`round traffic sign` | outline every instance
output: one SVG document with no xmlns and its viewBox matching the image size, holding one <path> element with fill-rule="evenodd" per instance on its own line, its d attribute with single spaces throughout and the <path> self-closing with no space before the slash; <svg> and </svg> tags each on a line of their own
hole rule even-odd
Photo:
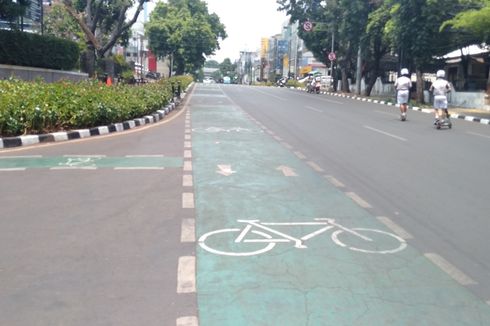
<svg viewBox="0 0 490 326">
<path fill-rule="evenodd" d="M 308 32 L 312 30 L 313 29 L 313 25 L 312 22 L 308 21 L 305 21 L 303 24 L 303 26 L 304 30 Z"/>
<path fill-rule="evenodd" d="M 330 52 L 328 55 L 328 59 L 331 61 L 335 61 L 336 60 L 336 56 L 335 52 Z"/>
</svg>

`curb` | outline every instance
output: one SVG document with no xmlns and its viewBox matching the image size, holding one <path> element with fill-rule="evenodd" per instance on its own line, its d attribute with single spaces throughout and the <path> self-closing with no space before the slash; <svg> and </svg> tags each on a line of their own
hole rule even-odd
<svg viewBox="0 0 490 326">
<path fill-rule="evenodd" d="M 158 122 L 164 119 L 164 117 L 177 108 L 187 94 L 187 90 L 192 86 L 192 82 L 183 94 L 181 99 L 174 99 L 172 103 L 168 104 L 165 108 L 158 110 L 154 113 L 143 117 L 118 123 L 111 124 L 106 126 L 101 126 L 88 129 L 81 129 L 63 132 L 58 132 L 36 135 L 25 135 L 21 136 L 0 138 L 0 149 L 33 145 L 42 143 L 59 142 L 96 136 L 125 131 L 134 128 Z"/>
<path fill-rule="evenodd" d="M 391 102 L 386 101 L 374 100 L 369 98 L 357 96 L 355 95 L 353 96 L 342 94 L 330 92 L 320 92 L 320 94 L 351 99 L 366 102 L 379 104 L 384 105 L 397 107 L 397 105 Z M 461 119 L 467 121 L 480 123 L 481 124 L 490 125 L 490 119 L 481 118 L 479 117 L 469 116 L 458 114 L 450 114 L 450 118 Z M 433 113 L 433 109 L 415 107 L 409 106 L 410 110 L 418 111 L 426 113 Z M 304 91 L 306 90 L 300 88 L 289 88 L 297 90 Z"/>
</svg>

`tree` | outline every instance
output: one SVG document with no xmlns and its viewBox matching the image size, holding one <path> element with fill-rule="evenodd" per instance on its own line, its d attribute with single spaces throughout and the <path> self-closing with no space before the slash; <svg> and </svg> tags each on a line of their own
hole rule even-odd
<svg viewBox="0 0 490 326">
<path fill-rule="evenodd" d="M 89 76 L 94 76 L 95 72 L 96 60 L 103 58 L 109 55 L 112 48 L 125 34 L 127 38 L 130 27 L 136 22 L 139 15 L 143 8 L 144 3 L 150 0 L 115 0 L 111 1 L 107 0 L 62 0 L 65 7 L 68 12 L 77 22 L 84 34 L 87 49 L 83 58 L 84 65 L 82 64 Z M 135 5 L 136 7 L 135 14 L 126 22 L 127 11 Z"/>
<path fill-rule="evenodd" d="M 462 10 L 462 4 L 470 2 L 467 0 L 386 0 L 385 3 L 391 7 L 391 17 L 386 26 L 385 30 L 393 48 L 399 53 L 400 61 L 402 65 L 415 71 L 417 78 L 417 87 L 416 100 L 422 103 L 424 99 L 423 93 L 424 87 L 423 72 L 428 69 L 433 70 L 435 64 L 437 64 L 437 58 L 447 53 L 463 43 L 469 42 L 469 39 L 464 40 L 460 35 L 456 35 L 448 29 L 440 30 L 440 27 L 443 23 Z"/>
<path fill-rule="evenodd" d="M 57 37 L 76 41 L 80 43 L 81 48 L 85 48 L 84 36 L 83 32 L 77 22 L 73 17 L 69 15 L 64 5 L 55 3 L 50 8 L 50 10 L 45 12 L 44 19 L 44 33 L 47 35 L 51 35 Z"/>
<path fill-rule="evenodd" d="M 30 0 L 19 0 L 15 1 L 9 0 L 0 0 L 0 20 L 7 21 L 10 25 L 12 29 L 19 29 L 18 18 L 24 16 L 25 13 L 30 4 Z"/>
<path fill-rule="evenodd" d="M 145 27 L 148 36 L 150 49 L 157 56 L 161 58 L 169 56 L 171 60 L 171 74 L 174 66 L 177 74 L 193 73 L 200 69 L 205 63 L 205 57 L 213 54 L 215 50 L 219 49 L 219 39 L 224 39 L 227 37 L 224 25 L 220 22 L 219 17 L 215 14 L 209 14 L 207 5 L 204 1 L 198 0 L 169 0 L 168 3 L 159 2 L 150 17 L 150 21 Z"/>
</svg>

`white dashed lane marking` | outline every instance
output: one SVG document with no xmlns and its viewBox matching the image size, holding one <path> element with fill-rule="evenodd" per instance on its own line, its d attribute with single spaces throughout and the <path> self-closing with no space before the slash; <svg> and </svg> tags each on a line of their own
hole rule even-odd
<svg viewBox="0 0 490 326">
<path fill-rule="evenodd" d="M 196 289 L 195 264 L 196 260 L 194 256 L 184 256 L 179 258 L 178 266 L 177 285 L 177 293 L 181 294 L 184 293 L 195 293 Z"/>
<path fill-rule="evenodd" d="M 400 237 L 406 240 L 413 239 L 413 236 L 400 226 L 387 217 L 377 217 L 377 219 L 390 229 L 393 232 Z"/>
<path fill-rule="evenodd" d="M 195 242 L 195 220 L 193 219 L 187 218 L 189 219 L 183 219 L 182 223 L 181 232 L 181 242 L 186 243 L 191 243 Z"/>
<path fill-rule="evenodd" d="M 372 206 L 367 202 L 355 193 L 353 192 L 348 192 L 345 194 L 349 197 L 360 206 L 364 208 L 372 208 Z"/>
<path fill-rule="evenodd" d="M 181 317 L 176 320 L 176 326 L 198 326 L 198 318 L 195 316 L 184 316 L 186 317 Z"/>
<path fill-rule="evenodd" d="M 188 209 L 186 208 L 190 209 L 195 208 L 194 201 L 194 194 L 192 193 L 183 193 L 182 196 L 182 207 Z"/>
<path fill-rule="evenodd" d="M 434 253 L 426 253 L 424 256 L 427 258 L 456 281 L 462 285 L 475 285 L 478 283 L 472 279 L 441 256 Z"/>
</svg>

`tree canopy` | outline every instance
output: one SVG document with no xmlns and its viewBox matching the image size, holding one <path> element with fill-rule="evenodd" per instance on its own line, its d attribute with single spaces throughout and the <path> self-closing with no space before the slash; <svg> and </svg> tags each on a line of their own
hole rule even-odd
<svg viewBox="0 0 490 326">
<path fill-rule="evenodd" d="M 150 17 L 150 20 L 145 27 L 147 36 L 149 40 L 149 47 L 155 55 L 162 58 L 169 56 L 172 58 L 172 64 L 175 68 L 177 74 L 189 73 L 193 73 L 203 66 L 205 62 L 205 57 L 213 54 L 219 47 L 219 41 L 226 38 L 225 26 L 221 23 L 217 15 L 208 13 L 207 5 L 204 1 L 198 0 L 169 0 L 168 3 L 159 2 Z"/>
<path fill-rule="evenodd" d="M 17 19 L 25 14 L 26 10 L 30 4 L 31 0 L 18 0 L 15 2 L 11 0 L 0 0 L 0 20 L 8 21 L 12 29 L 18 29 Z"/>
<path fill-rule="evenodd" d="M 102 0 L 63 0 L 66 10 L 76 21 L 83 32 L 87 45 L 87 49 L 85 59 L 85 67 L 88 73 L 92 76 L 95 70 L 95 64 L 96 58 L 102 58 L 107 56 L 115 44 L 126 36 L 127 38 L 130 27 L 136 22 L 139 15 L 143 8 L 144 3 L 150 0 L 116 0 L 112 1 Z M 136 9 L 132 17 L 127 17 L 128 10 L 135 5 Z"/>
</svg>

